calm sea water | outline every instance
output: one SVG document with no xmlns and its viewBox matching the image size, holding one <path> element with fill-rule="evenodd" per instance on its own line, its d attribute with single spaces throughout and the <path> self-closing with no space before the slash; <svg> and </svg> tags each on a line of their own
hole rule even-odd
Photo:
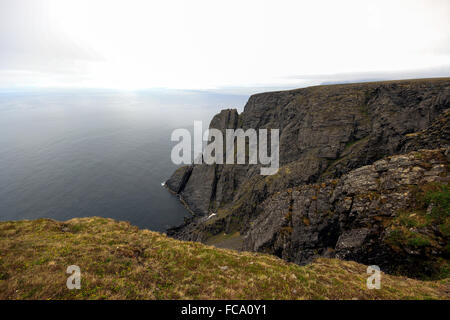
<svg viewBox="0 0 450 320">
<path fill-rule="evenodd" d="M 194 120 L 202 120 L 207 127 L 213 115 L 223 108 L 236 107 L 241 110 L 248 97 L 200 92 L 172 91 L 156 91 L 128 92 L 81 90 L 80 91 L 0 92 L 0 220 L 34 219 L 43 217 L 65 220 L 75 217 L 100 216 L 129 221 L 135 225 L 153 230 L 162 231 L 168 227 L 181 223 L 187 212 L 177 199 L 161 186 L 177 166 L 170 161 L 171 148 L 175 143 L 170 141 L 170 134 L 174 128 L 187 128 L 192 130 Z"/>
</svg>

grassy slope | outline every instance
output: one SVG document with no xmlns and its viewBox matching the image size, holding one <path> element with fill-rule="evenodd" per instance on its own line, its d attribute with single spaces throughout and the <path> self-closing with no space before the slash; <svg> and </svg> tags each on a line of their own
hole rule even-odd
<svg viewBox="0 0 450 320">
<path fill-rule="evenodd" d="M 0 299 L 9 299 L 198 299 L 396 299 L 449 298 L 449 281 L 425 282 L 383 274 L 381 290 L 367 290 L 366 285 L 366 266 L 352 262 L 346 262 L 333 259 L 320 259 L 310 265 L 301 267 L 268 255 L 220 249 L 198 243 L 177 241 L 155 232 L 139 229 L 127 223 L 101 218 L 72 219 L 64 223 L 46 219 L 0 223 Z M 66 285 L 66 267 L 73 264 L 80 266 L 82 275 L 81 290 L 67 290 Z"/>
</svg>

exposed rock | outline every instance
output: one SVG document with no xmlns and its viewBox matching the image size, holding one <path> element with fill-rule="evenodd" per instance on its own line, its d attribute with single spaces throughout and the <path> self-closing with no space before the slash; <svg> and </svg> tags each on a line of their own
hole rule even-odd
<svg viewBox="0 0 450 320">
<path fill-rule="evenodd" d="M 390 244 L 389 233 L 395 229 L 395 223 L 399 221 L 399 215 L 404 211 L 419 212 L 420 208 L 414 207 L 417 196 L 416 189 L 432 184 L 448 185 L 450 177 L 448 177 L 450 154 L 450 148 L 437 150 L 423 150 L 405 155 L 393 156 L 354 170 L 337 180 L 326 181 L 320 184 L 304 185 L 284 191 L 269 198 L 259 205 L 257 209 L 258 214 L 244 238 L 244 249 L 275 254 L 287 260 L 302 264 L 308 263 L 317 257 L 330 256 L 378 265 L 385 271 L 395 272 L 398 268 L 411 275 L 416 276 L 425 274 L 430 276 L 439 271 L 441 262 L 439 258 L 448 258 L 448 233 L 432 230 L 436 226 L 432 224 L 415 230 L 410 234 L 430 238 L 429 245 L 418 248 L 406 243 Z M 442 172 L 435 168 L 443 168 Z"/>
<path fill-rule="evenodd" d="M 422 183 L 431 183 L 448 171 L 445 163 L 433 164 L 433 159 L 427 164 L 420 164 L 410 155 L 400 155 L 393 158 L 383 158 L 421 149 L 434 149 L 448 147 L 449 135 L 450 78 L 444 78 L 310 87 L 296 90 L 264 93 L 251 96 L 242 114 L 233 109 L 223 110 L 212 119 L 210 127 L 222 130 L 229 128 L 255 129 L 268 128 L 280 129 L 280 169 L 276 175 L 261 177 L 258 165 L 195 165 L 180 169 L 167 181 L 167 186 L 181 197 L 194 214 L 184 225 L 168 230 L 168 234 L 179 239 L 201 241 L 223 232 L 247 234 L 244 244 L 246 249 L 270 252 L 297 263 L 305 263 L 318 256 L 334 256 L 366 262 L 369 258 L 358 251 L 384 231 L 380 223 L 368 227 L 369 221 L 390 217 L 406 203 L 408 194 L 398 186 L 414 185 L 419 178 Z M 380 195 L 379 203 L 359 201 L 354 195 L 376 193 Z M 206 221 L 203 217 L 217 211 L 217 215 Z M 303 212 L 302 218 L 292 214 L 295 210 Z M 310 188 L 315 182 L 319 186 L 318 190 Z M 276 197 L 284 197 L 282 202 Z"/>
<path fill-rule="evenodd" d="M 443 111 L 441 115 L 425 130 L 420 131 L 409 134 L 406 135 L 401 143 L 401 152 L 407 152 L 412 150 L 427 149 L 431 149 L 443 147 L 450 145 L 450 109 L 448 109 Z"/>
<path fill-rule="evenodd" d="M 175 171 L 172 175 L 165 183 L 165 184 L 169 189 L 178 194 L 179 193 L 183 190 L 192 172 L 193 166 L 183 166 Z"/>
</svg>

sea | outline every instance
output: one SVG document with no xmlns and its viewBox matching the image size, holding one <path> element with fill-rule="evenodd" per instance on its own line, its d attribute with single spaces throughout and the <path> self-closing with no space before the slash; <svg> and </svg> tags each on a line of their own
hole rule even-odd
<svg viewBox="0 0 450 320">
<path fill-rule="evenodd" d="M 223 108 L 237 108 L 240 112 L 248 99 L 248 95 L 219 93 L 208 91 L 156 89 L 136 91 L 128 91 L 97 89 L 24 89 L 0 91 L 0 221 L 13 220 L 47 218 L 63 221 L 78 217 L 101 216 L 129 222 L 141 228 L 164 232 L 167 228 L 180 224 L 188 213 L 179 200 L 162 185 L 178 166 L 172 163 L 170 155 L 172 148 L 177 142 L 170 141 L 172 131 L 179 128 L 193 129 L 194 121 L 202 121 L 205 131 L 213 116 Z"/>
</svg>

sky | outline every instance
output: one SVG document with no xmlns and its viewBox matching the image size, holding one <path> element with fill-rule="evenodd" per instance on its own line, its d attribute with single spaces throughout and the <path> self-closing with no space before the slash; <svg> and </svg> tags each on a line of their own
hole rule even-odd
<svg viewBox="0 0 450 320">
<path fill-rule="evenodd" d="M 294 88 L 313 84 L 373 80 L 450 76 L 450 1 L 446 0 L 339 0 L 291 1 L 237 0 L 142 1 L 126 0 L 0 0 L 0 88 L 49 87 L 138 89 L 155 88 L 244 90 L 248 88 Z"/>
</svg>

